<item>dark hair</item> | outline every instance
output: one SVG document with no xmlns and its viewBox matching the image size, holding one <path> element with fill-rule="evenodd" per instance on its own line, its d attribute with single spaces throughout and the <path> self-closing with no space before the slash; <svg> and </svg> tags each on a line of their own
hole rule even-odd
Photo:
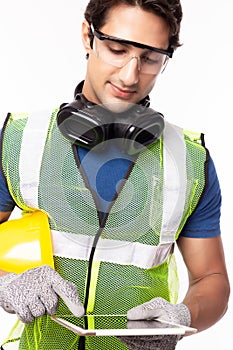
<svg viewBox="0 0 233 350">
<path fill-rule="evenodd" d="M 174 49 L 180 46 L 179 37 L 180 28 L 180 24 L 182 19 L 182 8 L 179 0 L 90 0 L 86 8 L 85 14 L 85 18 L 89 24 L 93 24 L 99 30 L 105 23 L 108 14 L 108 10 L 121 4 L 125 4 L 131 6 L 138 6 L 145 10 L 153 13 L 163 18 L 167 23 L 170 28 L 170 32 L 169 45 Z M 91 32 L 90 33 L 90 39 L 93 39 Z"/>
</svg>

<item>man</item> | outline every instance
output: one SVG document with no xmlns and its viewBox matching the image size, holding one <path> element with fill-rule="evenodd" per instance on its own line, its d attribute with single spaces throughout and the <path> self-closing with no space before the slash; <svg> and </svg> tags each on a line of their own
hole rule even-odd
<svg viewBox="0 0 233 350">
<path fill-rule="evenodd" d="M 129 321 L 162 318 L 168 321 L 194 327 L 201 331 L 216 323 L 226 312 L 229 295 L 229 286 L 220 234 L 219 222 L 221 197 L 218 180 L 213 162 L 204 146 L 203 136 L 187 132 L 164 121 L 160 114 L 149 108 L 149 93 L 153 88 L 158 76 L 179 44 L 179 32 L 182 13 L 179 1 L 135 1 L 95 1 L 91 0 L 87 7 L 82 28 L 82 37 L 88 60 L 85 81 L 78 85 L 75 92 L 75 101 L 54 111 L 51 118 L 46 114 L 34 116 L 9 115 L 2 132 L 2 173 L 6 180 L 2 179 L 0 187 L 0 214 L 1 222 L 7 221 L 15 204 L 25 211 L 33 211 L 38 208 L 47 213 L 52 231 L 55 271 L 46 265 L 20 274 L 1 272 L 0 285 L 0 305 L 8 312 L 16 313 L 25 326 L 20 336 L 13 334 L 11 341 L 19 341 L 18 349 L 174 349 L 178 340 L 177 336 L 159 337 L 79 337 L 51 320 L 50 315 L 56 315 L 79 325 L 87 326 L 94 314 L 127 314 Z M 177 282 L 173 250 L 176 241 L 187 267 L 189 278 L 189 288 L 182 303 L 177 304 Z"/>
</svg>

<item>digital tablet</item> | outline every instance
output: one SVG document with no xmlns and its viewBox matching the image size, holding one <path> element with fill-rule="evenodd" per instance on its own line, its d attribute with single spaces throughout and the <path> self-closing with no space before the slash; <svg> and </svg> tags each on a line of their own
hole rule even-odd
<svg viewBox="0 0 233 350">
<path fill-rule="evenodd" d="M 160 319 L 153 320 L 131 321 L 127 320 L 126 315 L 89 315 L 85 318 L 91 318 L 91 322 L 87 322 L 88 326 L 88 330 L 82 327 L 74 324 L 62 318 L 54 316 L 51 316 L 51 319 L 64 327 L 77 334 L 81 336 L 125 336 L 168 335 L 186 335 L 196 333 L 197 329 L 177 324 L 172 324 L 164 321 Z"/>
</svg>

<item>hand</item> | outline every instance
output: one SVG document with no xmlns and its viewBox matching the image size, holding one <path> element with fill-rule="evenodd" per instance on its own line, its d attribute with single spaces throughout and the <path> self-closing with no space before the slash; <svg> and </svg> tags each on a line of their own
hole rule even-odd
<svg viewBox="0 0 233 350">
<path fill-rule="evenodd" d="M 174 323 L 181 324 L 186 326 L 190 326 L 191 320 L 190 313 L 186 305 L 182 304 L 177 304 L 175 305 L 170 303 L 164 299 L 160 298 L 155 298 L 150 301 L 143 304 L 135 307 L 129 310 L 127 314 L 128 321 L 128 325 L 130 328 L 130 322 L 137 320 L 147 320 L 160 319 L 166 321 L 170 323 Z M 181 337 L 178 335 L 156 335 L 154 336 L 138 336 L 120 337 L 121 341 L 128 346 L 130 350 L 138 350 L 142 349 L 147 350 L 174 350 L 178 341 Z"/>
<path fill-rule="evenodd" d="M 61 297 L 72 313 L 77 317 L 83 316 L 84 312 L 84 308 L 79 298 L 76 286 L 72 283 L 63 279 L 57 272 L 47 265 L 44 265 L 40 267 L 28 270 L 21 274 L 10 273 L 0 277 L 0 306 L 6 311 L 10 313 L 16 313 L 20 320 L 25 323 L 30 323 L 36 318 L 45 314 L 52 315 L 56 313 L 58 306 L 58 297 Z"/>
<path fill-rule="evenodd" d="M 152 336 L 131 336 L 117 337 L 131 350 L 174 350 L 176 346 L 179 339 L 179 335 L 156 335 Z"/>
</svg>

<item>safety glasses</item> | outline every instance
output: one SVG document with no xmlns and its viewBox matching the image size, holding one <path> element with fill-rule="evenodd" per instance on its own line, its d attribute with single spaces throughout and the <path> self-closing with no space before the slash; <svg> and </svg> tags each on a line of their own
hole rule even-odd
<svg viewBox="0 0 233 350">
<path fill-rule="evenodd" d="M 98 30 L 91 25 L 91 29 L 92 33 L 98 40 L 98 42 L 93 49 L 99 58 L 111 65 L 121 68 L 128 64 L 132 59 L 137 59 L 138 65 L 138 69 L 141 73 L 150 74 L 159 74 L 165 67 L 168 61 L 168 59 L 172 57 L 174 50 L 170 47 L 166 50 L 160 49 L 137 42 L 132 41 L 119 38 L 107 35 Z M 133 47 L 139 48 L 143 50 L 142 54 L 140 56 L 133 54 Z"/>
</svg>

